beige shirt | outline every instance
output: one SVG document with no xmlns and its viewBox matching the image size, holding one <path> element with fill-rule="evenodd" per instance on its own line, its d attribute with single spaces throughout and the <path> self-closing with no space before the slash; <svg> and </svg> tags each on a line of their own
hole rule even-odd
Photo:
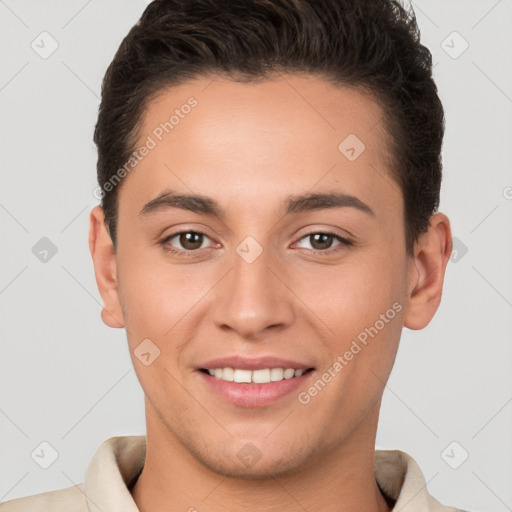
<svg viewBox="0 0 512 512">
<path fill-rule="evenodd" d="M 120 436 L 108 439 L 101 445 L 89 465 L 86 472 L 84 482 L 71 487 L 11 500 L 0 504 L 0 512 L 139 512 L 129 490 L 134 483 L 144 465 L 146 446 L 146 436 Z M 395 503 L 393 511 L 408 512 L 465 512 L 460 509 L 443 506 L 428 493 L 425 480 L 416 462 L 405 453 L 397 450 L 376 450 L 375 455 L 375 476 L 381 491 L 388 495 Z"/>
</svg>

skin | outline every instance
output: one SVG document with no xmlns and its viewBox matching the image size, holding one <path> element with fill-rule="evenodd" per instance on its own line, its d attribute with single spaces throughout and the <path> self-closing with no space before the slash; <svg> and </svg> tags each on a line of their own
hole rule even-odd
<svg viewBox="0 0 512 512">
<path fill-rule="evenodd" d="M 429 229 L 415 244 L 413 257 L 406 255 L 402 193 L 386 167 L 388 141 L 379 104 L 359 90 L 333 86 L 313 76 L 288 74 L 258 83 L 237 83 L 221 77 L 199 79 L 162 91 L 146 108 L 139 136 L 140 143 L 192 95 L 199 103 L 124 179 L 119 191 L 118 246 L 115 254 L 99 205 L 91 211 L 89 241 L 98 287 L 104 303 L 102 319 L 109 327 L 126 329 L 131 358 L 145 395 L 147 446 L 145 467 L 131 494 L 140 510 L 257 511 L 390 511 L 373 478 L 375 439 L 382 394 L 398 349 L 402 328 L 421 329 L 429 323 L 439 305 L 445 269 L 453 246 L 448 218 L 440 212 L 432 216 Z M 226 402 L 207 388 L 196 370 L 198 363 L 222 356 L 274 356 L 302 361 L 315 368 L 299 391 L 307 390 L 350 346 L 359 333 L 376 322 L 396 302 L 403 308 L 307 405 L 299 403 L 296 391 L 272 405 L 259 408 L 238 407 Z M 327 208 L 284 216 L 283 203 L 289 196 L 306 192 L 341 192 L 355 196 L 373 209 L 374 216 L 352 207 Z M 143 206 L 167 189 L 215 198 L 226 214 L 221 218 L 176 208 L 140 215 Z M 204 233 L 203 243 L 192 258 L 164 251 L 165 244 L 185 252 L 191 248 L 177 237 L 161 241 L 182 230 Z M 367 148 L 355 161 L 349 161 L 337 148 L 348 134 L 356 134 Z M 138 345 L 147 337 L 162 351 L 148 367 L 133 354 Z M 249 265 L 235 249 L 249 235 L 264 249 L 260 256 Z M 261 452 L 261 460 L 247 468 L 236 453 L 249 442 Z M 329 231 L 354 243 L 347 247 L 334 237 L 324 248 L 309 235 Z"/>
</svg>

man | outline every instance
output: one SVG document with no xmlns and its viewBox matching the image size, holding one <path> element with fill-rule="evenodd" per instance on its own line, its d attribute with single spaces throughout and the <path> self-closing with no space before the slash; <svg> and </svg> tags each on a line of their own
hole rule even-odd
<svg viewBox="0 0 512 512">
<path fill-rule="evenodd" d="M 413 459 L 401 451 L 375 451 L 375 439 L 382 394 L 393 365 L 403 327 L 423 329 L 439 307 L 445 270 L 452 247 L 450 223 L 438 210 L 444 117 L 434 82 L 430 52 L 420 44 L 414 16 L 394 1 L 375 0 L 153 1 L 126 37 L 105 75 L 95 139 L 98 149 L 98 181 L 102 202 L 91 211 L 89 240 L 98 287 L 104 303 L 102 318 L 108 327 L 125 328 L 133 364 L 145 395 L 147 435 L 110 438 L 99 449 L 79 486 L 7 502 L 1 511 L 260 511 L 455 511 L 429 496 L 423 475 Z"/>
</svg>

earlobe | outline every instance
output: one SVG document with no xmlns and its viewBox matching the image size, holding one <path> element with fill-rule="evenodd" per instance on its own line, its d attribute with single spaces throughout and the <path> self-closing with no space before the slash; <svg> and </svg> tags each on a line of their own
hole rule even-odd
<svg viewBox="0 0 512 512">
<path fill-rule="evenodd" d="M 118 293 L 118 286 L 116 274 L 116 259 L 113 244 L 106 227 L 103 209 L 99 206 L 95 206 L 90 213 L 89 240 L 89 246 L 93 262 L 97 286 L 104 304 L 101 313 L 102 321 L 108 326 L 114 328 L 120 328 L 124 327 L 124 321 Z"/>
<path fill-rule="evenodd" d="M 425 328 L 433 317 L 439 306 L 441 298 L 445 272 L 452 250 L 452 237 L 449 219 L 444 214 L 437 212 L 431 218 L 428 231 L 420 236 L 414 247 L 414 255 L 411 262 L 412 268 L 410 274 L 409 295 L 404 318 L 404 326 L 416 330 Z"/>
</svg>

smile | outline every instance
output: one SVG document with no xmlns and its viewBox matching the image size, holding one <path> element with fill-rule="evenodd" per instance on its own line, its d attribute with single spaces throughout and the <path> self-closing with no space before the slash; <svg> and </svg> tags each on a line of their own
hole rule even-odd
<svg viewBox="0 0 512 512">
<path fill-rule="evenodd" d="M 275 368 L 267 368 L 252 370 L 224 367 L 226 368 L 204 369 L 202 371 L 207 373 L 211 376 L 224 381 L 239 383 L 248 383 L 263 384 L 290 379 L 301 376 L 311 369 Z"/>
</svg>

